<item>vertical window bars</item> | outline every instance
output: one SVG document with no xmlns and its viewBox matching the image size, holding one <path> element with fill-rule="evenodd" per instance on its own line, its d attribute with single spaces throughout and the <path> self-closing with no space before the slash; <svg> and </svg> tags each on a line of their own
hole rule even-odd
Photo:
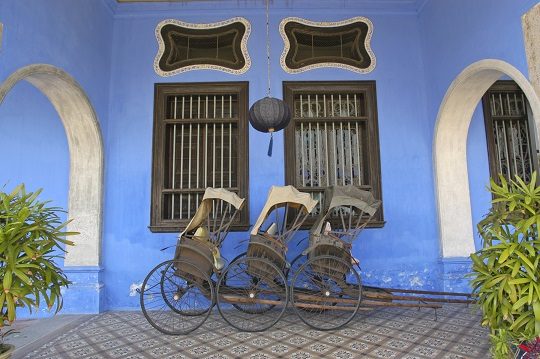
<svg viewBox="0 0 540 359">
<path fill-rule="evenodd" d="M 532 144 L 528 120 L 528 103 L 523 93 L 516 84 L 511 81 L 499 81 L 484 95 L 484 111 L 490 161 L 490 170 L 492 178 L 497 178 L 501 173 L 508 181 L 518 175 L 527 182 L 530 178 L 531 174 L 535 169 Z"/>
<path fill-rule="evenodd" d="M 375 103 L 374 83 L 367 82 L 363 85 L 343 83 L 300 83 L 286 82 L 284 86 L 287 101 L 293 112 L 292 124 L 286 131 L 286 171 L 287 183 L 295 185 L 301 191 L 311 192 L 313 196 L 320 203 L 310 217 L 317 217 L 323 205 L 323 192 L 326 187 L 336 185 L 353 185 L 359 188 L 373 191 L 376 198 L 381 198 L 377 123 Z M 374 220 L 382 225 L 382 210 L 381 215 Z"/>
<path fill-rule="evenodd" d="M 163 135 L 163 145 L 154 143 L 154 147 L 161 147 L 161 154 L 154 152 L 154 163 L 161 163 L 161 168 L 154 168 L 153 189 L 153 208 L 152 221 L 168 227 L 174 226 L 178 228 L 181 223 L 187 223 L 197 209 L 206 187 L 225 188 L 236 193 L 242 197 L 246 197 L 247 175 L 247 156 L 246 93 L 239 89 L 231 91 L 216 91 L 209 85 L 202 85 L 204 91 L 197 92 L 197 88 L 179 93 L 164 93 L 160 96 L 165 108 L 156 112 L 155 125 Z M 247 85 L 243 87 L 247 92 Z"/>
</svg>

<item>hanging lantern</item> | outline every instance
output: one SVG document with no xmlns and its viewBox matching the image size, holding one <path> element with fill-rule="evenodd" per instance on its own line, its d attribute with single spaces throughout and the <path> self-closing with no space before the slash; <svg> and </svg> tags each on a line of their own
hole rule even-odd
<svg viewBox="0 0 540 359">
<path fill-rule="evenodd" d="M 249 120 L 252 126 L 258 131 L 271 134 L 271 137 L 268 150 L 268 156 L 272 156 L 273 138 L 273 133 L 282 130 L 289 124 L 291 116 L 289 107 L 284 101 L 271 97 L 266 97 L 255 102 L 250 109 L 249 114 Z"/>
<path fill-rule="evenodd" d="M 249 114 L 249 120 L 251 124 L 256 130 L 267 133 L 270 133 L 271 135 L 267 156 L 272 156 L 273 139 L 273 133 L 283 129 L 290 123 L 291 113 L 289 107 L 284 101 L 271 97 L 270 92 L 270 51 L 269 28 L 269 0 L 266 0 L 266 43 L 267 65 L 267 79 L 268 83 L 267 92 L 267 96 L 255 102 L 250 109 Z"/>
</svg>

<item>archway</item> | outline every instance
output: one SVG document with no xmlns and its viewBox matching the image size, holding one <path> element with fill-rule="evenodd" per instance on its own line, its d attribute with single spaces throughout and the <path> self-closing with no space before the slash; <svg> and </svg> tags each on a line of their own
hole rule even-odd
<svg viewBox="0 0 540 359">
<path fill-rule="evenodd" d="M 35 64 L 21 68 L 10 75 L 0 86 L 0 106 L 11 89 L 20 81 L 24 80 L 30 83 L 42 92 L 51 102 L 58 113 L 65 130 L 69 147 L 70 165 L 68 205 L 68 217 L 73 219 L 67 230 L 81 232 L 72 238 L 76 245 L 67 251 L 64 266 L 98 266 L 100 262 L 100 253 L 102 209 L 103 175 L 103 148 L 100 129 L 96 114 L 89 100 L 81 86 L 67 73 L 56 67 L 44 64 Z"/>
<path fill-rule="evenodd" d="M 435 183 L 441 246 L 441 253 L 443 258 L 459 257 L 468 257 L 470 253 L 475 251 L 473 233 L 466 153 L 467 145 L 467 134 L 473 113 L 484 93 L 502 76 L 506 75 L 515 81 L 522 89 L 530 104 L 535 122 L 536 143 L 539 143 L 540 113 L 540 102 L 532 86 L 519 70 L 504 61 L 487 59 L 472 64 L 460 73 L 450 86 L 443 100 L 438 113 L 434 136 L 433 155 L 435 175 Z"/>
</svg>

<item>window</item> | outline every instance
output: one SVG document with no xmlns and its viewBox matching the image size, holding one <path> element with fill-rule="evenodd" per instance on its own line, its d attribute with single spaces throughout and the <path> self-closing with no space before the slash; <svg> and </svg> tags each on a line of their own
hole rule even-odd
<svg viewBox="0 0 540 359">
<path fill-rule="evenodd" d="M 286 182 L 296 187 L 300 190 L 312 193 L 314 198 L 320 201 L 307 224 L 311 225 L 319 213 L 322 204 L 324 188 L 334 185 L 354 185 L 361 189 L 372 191 L 373 195 L 378 199 L 382 199 L 381 184 L 375 85 L 374 81 L 364 81 L 360 82 L 284 82 L 285 100 L 291 108 L 292 115 L 291 124 L 285 129 L 285 140 Z M 368 226 L 376 227 L 384 225 L 382 207 Z"/>
<path fill-rule="evenodd" d="M 155 84 L 155 95 L 151 223 L 150 229 L 155 232 L 168 232 L 177 231 L 186 224 L 195 212 L 207 187 L 222 187 L 234 192 L 246 199 L 248 191 L 248 139 L 247 112 L 248 86 L 247 82 L 231 82 L 227 83 L 189 83 Z M 247 204 L 232 227 L 238 229 L 246 229 L 249 224 Z"/>
<path fill-rule="evenodd" d="M 510 179 L 517 175 L 528 181 L 535 168 L 533 138 L 529 130 L 528 107 L 527 99 L 517 84 L 513 81 L 497 81 L 486 93 L 483 98 L 483 106 L 491 177 L 498 178 L 498 174 L 502 174 L 506 179 Z"/>
</svg>

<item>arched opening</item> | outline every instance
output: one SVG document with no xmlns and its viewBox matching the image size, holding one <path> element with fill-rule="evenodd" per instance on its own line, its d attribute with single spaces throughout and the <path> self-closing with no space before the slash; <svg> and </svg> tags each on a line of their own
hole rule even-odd
<svg viewBox="0 0 540 359">
<path fill-rule="evenodd" d="M 68 197 L 68 217 L 73 219 L 67 230 L 80 232 L 79 236 L 74 236 L 75 246 L 70 248 L 65 258 L 64 266 L 98 266 L 100 261 L 101 224 L 102 220 L 103 166 L 103 148 L 100 129 L 96 114 L 88 98 L 82 88 L 69 74 L 54 66 L 43 64 L 35 64 L 21 68 L 10 75 L 0 86 L 0 105 L 11 89 L 19 82 L 24 80 L 30 83 L 43 93 L 50 101 L 56 110 L 62 122 L 66 133 L 70 158 L 69 192 Z"/>
<path fill-rule="evenodd" d="M 475 250 L 473 235 L 473 228 L 467 166 L 467 136 L 473 113 L 485 92 L 500 78 L 505 75 L 515 81 L 523 91 L 529 102 L 534 119 L 534 132 L 538 144 L 540 123 L 540 102 L 532 86 L 519 70 L 504 61 L 490 59 L 478 61 L 469 66 L 458 75 L 449 88 L 443 100 L 438 113 L 434 136 L 433 155 L 435 175 L 435 185 L 438 210 L 439 231 L 441 246 L 441 254 L 443 258 L 466 257 Z"/>
</svg>

